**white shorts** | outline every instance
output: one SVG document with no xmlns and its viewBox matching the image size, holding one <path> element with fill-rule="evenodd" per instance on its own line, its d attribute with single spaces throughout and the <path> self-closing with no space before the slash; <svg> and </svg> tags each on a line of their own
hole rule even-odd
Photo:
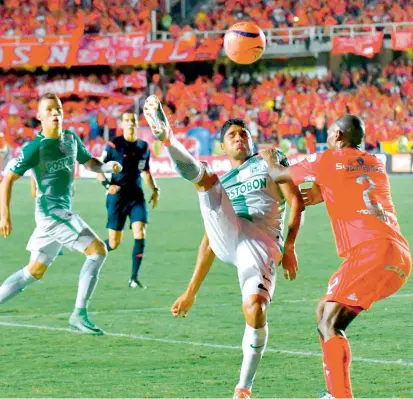
<svg viewBox="0 0 413 399">
<path fill-rule="evenodd" d="M 270 301 L 274 292 L 276 281 L 276 269 L 281 260 L 281 251 L 277 243 L 270 234 L 266 234 L 264 225 L 257 222 L 253 222 L 237 216 L 222 184 L 218 181 L 208 192 L 199 192 L 200 206 L 207 235 L 212 249 L 217 257 L 223 262 L 232 264 L 237 267 L 240 286 L 243 299 L 251 295 L 257 294 L 265 297 Z"/>
<path fill-rule="evenodd" d="M 75 250 L 83 253 L 91 243 L 98 238 L 95 232 L 90 228 L 88 224 L 84 222 L 80 216 L 69 211 L 59 210 L 48 216 L 44 217 L 36 216 L 36 227 L 27 245 L 26 249 L 34 254 L 40 253 L 52 262 L 56 258 L 63 245 L 71 250 Z"/>
</svg>

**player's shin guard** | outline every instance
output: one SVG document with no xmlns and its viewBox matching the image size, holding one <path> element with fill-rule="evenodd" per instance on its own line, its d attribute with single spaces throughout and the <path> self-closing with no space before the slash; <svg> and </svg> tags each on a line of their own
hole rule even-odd
<svg viewBox="0 0 413 399">
<path fill-rule="evenodd" d="M 244 388 L 251 390 L 256 372 L 266 347 L 268 336 L 268 325 L 266 324 L 263 328 L 257 329 L 252 328 L 247 323 L 245 330 L 242 344 L 243 352 L 243 358 L 240 375 L 240 379 L 237 388 Z"/>
<path fill-rule="evenodd" d="M 325 342 L 321 339 L 320 340 L 322 346 L 323 354 L 324 372 L 326 381 L 327 389 L 331 395 L 336 398 L 353 398 L 350 375 L 351 353 L 349 342 L 345 337 L 340 336 L 336 336 Z"/>
<path fill-rule="evenodd" d="M 106 259 L 106 256 L 97 254 L 86 256 L 86 260 L 81 270 L 79 278 L 78 290 L 76 302 L 76 309 L 83 309 L 87 308 L 89 300 L 91 297 L 97 284 L 100 272 L 101 269 Z"/>
<path fill-rule="evenodd" d="M 200 181 L 203 176 L 205 168 L 203 164 L 195 159 L 188 151 L 176 138 L 172 137 L 170 140 L 170 145 L 165 146 L 166 151 L 174 164 L 177 172 L 185 179 L 196 184 Z"/>
<path fill-rule="evenodd" d="M 135 239 L 132 254 L 132 265 L 131 280 L 136 280 L 138 275 L 138 274 L 143 258 L 145 246 L 145 239 Z"/>
<path fill-rule="evenodd" d="M 7 278 L 0 287 L 0 305 L 6 302 L 17 295 L 36 280 L 25 267 L 22 269 L 16 272 Z"/>
</svg>

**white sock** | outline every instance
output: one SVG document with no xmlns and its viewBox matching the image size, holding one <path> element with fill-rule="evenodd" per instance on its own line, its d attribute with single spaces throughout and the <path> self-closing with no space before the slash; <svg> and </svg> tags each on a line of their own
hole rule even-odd
<svg viewBox="0 0 413 399">
<path fill-rule="evenodd" d="M 0 287 L 0 305 L 6 302 L 12 298 L 16 296 L 25 289 L 29 285 L 36 281 L 36 280 L 30 273 L 27 269 L 27 267 L 24 267 L 7 278 Z"/>
<path fill-rule="evenodd" d="M 166 151 L 174 164 L 177 172 L 185 179 L 190 181 L 194 183 L 198 183 L 201 179 L 203 175 L 205 169 L 203 164 L 195 159 L 181 143 L 173 136 L 170 141 L 170 145 L 165 146 Z"/>
<path fill-rule="evenodd" d="M 106 256 L 97 254 L 87 256 L 84 264 L 81 270 L 79 278 L 77 298 L 76 299 L 76 308 L 85 309 L 87 308 L 89 300 L 91 297 L 94 291 L 98 281 L 100 271 L 106 259 Z"/>
<path fill-rule="evenodd" d="M 247 323 L 245 330 L 242 344 L 243 352 L 243 358 L 240 375 L 240 379 L 237 388 L 245 388 L 251 390 L 256 372 L 266 347 L 268 336 L 268 325 L 266 324 L 263 328 L 257 329 L 252 328 Z"/>
</svg>

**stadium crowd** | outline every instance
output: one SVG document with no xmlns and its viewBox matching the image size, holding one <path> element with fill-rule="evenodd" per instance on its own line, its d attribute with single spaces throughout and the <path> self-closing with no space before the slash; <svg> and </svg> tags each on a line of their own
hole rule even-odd
<svg viewBox="0 0 413 399">
<path fill-rule="evenodd" d="M 206 2 L 194 16 L 192 20 L 188 20 L 185 26 L 179 26 L 177 16 L 171 13 L 167 13 L 161 0 L 40 0 L 0 0 L 0 36 L 11 37 L 29 35 L 36 35 L 41 38 L 47 35 L 64 34 L 75 28 L 80 20 L 84 22 L 84 33 L 97 33 L 101 34 L 139 31 L 147 33 L 152 31 L 151 10 L 157 11 L 157 29 L 167 31 L 174 37 L 191 30 L 224 30 L 239 20 L 251 19 L 264 28 L 282 28 L 320 25 L 357 24 L 364 24 L 413 21 L 413 4 L 408 0 L 344 0 L 335 3 L 324 0 L 213 0 Z"/>
<path fill-rule="evenodd" d="M 321 25 L 356 24 L 365 24 L 413 21 L 413 4 L 408 0 L 344 0 L 337 2 L 330 2 L 326 0 L 304 0 L 300 1 L 288 0 L 263 0 L 259 2 L 255 0 L 216 0 L 203 6 L 195 18 L 195 25 L 198 30 L 225 30 L 235 22 L 249 18 L 258 23 L 261 28 L 283 28 Z"/>
<path fill-rule="evenodd" d="M 382 69 L 373 64 L 363 68 L 353 68 L 335 75 L 329 73 L 322 78 L 284 74 L 273 72 L 232 74 L 227 77 L 217 73 L 211 77 L 201 76 L 188 83 L 185 76 L 177 70 L 173 76 L 152 75 L 145 89 L 124 88 L 119 91 L 119 96 L 79 96 L 75 94 L 66 98 L 64 104 L 66 120 L 65 128 L 72 127 L 85 141 L 100 139 L 105 124 L 114 134 L 117 127 L 117 118 L 112 112 L 103 112 L 118 99 L 125 108 L 141 104 L 147 94 L 156 94 L 164 101 L 166 112 L 171 116 L 174 126 L 183 130 L 201 126 L 206 128 L 214 135 L 226 119 L 236 116 L 245 118 L 256 141 L 261 142 L 277 142 L 285 138 L 295 141 L 301 137 L 306 139 L 308 146 L 313 146 L 317 142 L 325 142 L 327 125 L 348 111 L 362 116 L 367 122 L 367 145 L 372 148 L 377 147 L 379 141 L 394 140 L 403 135 L 413 140 L 413 62 L 402 58 Z M 33 128 L 38 125 L 35 118 L 37 101 L 36 86 L 46 81 L 46 75 L 25 74 L 19 77 L 13 74 L 0 76 L 0 83 L 3 90 L 3 103 L 0 107 L 0 130 L 4 134 L 2 140 L 15 147 L 32 138 Z M 81 78 L 91 83 L 107 85 L 116 80 L 119 73 L 91 74 Z M 54 75 L 54 81 L 80 77 L 72 73 Z M 146 123 L 141 113 L 140 124 L 145 127 Z M 18 93 L 18 96 L 8 97 L 10 93 Z M 131 101 L 125 104 L 125 98 Z"/>
</svg>

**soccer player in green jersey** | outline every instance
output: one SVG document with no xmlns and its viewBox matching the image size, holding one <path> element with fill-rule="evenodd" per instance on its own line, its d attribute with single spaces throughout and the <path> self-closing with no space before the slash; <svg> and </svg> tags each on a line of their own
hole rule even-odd
<svg viewBox="0 0 413 399">
<path fill-rule="evenodd" d="M 0 189 L 0 233 L 7 237 L 12 233 L 10 203 L 13 185 L 28 170 L 32 169 L 36 184 L 36 209 L 35 213 L 36 227 L 28 243 L 27 248 L 31 255 L 28 265 L 7 278 L 0 287 L 0 304 L 3 304 L 21 292 L 32 283 L 42 278 L 48 268 L 52 264 L 63 245 L 72 250 L 82 252 L 87 256 L 80 274 L 75 308 L 69 319 L 69 324 L 73 328 L 92 335 L 102 335 L 103 331 L 88 318 L 87 307 L 98 281 L 100 271 L 107 256 L 107 251 L 103 242 L 79 215 L 72 213 L 72 188 L 76 160 L 88 169 L 98 173 L 104 172 L 119 173 L 122 167 L 116 162 L 103 163 L 88 152 L 79 138 L 73 132 L 62 129 L 63 115 L 62 103 L 55 94 L 47 93 L 39 101 L 37 117 L 41 121 L 42 130 L 29 144 L 22 149 L 22 153 L 5 176 Z"/>
<path fill-rule="evenodd" d="M 291 280 L 295 279 L 298 266 L 295 250 L 295 241 L 301 224 L 304 207 L 302 198 L 297 188 L 292 183 L 275 185 L 268 173 L 268 164 L 261 156 L 253 153 L 252 139 L 244 121 L 239 119 L 230 119 L 221 128 L 221 147 L 229 158 L 233 169 L 219 179 L 209 166 L 194 159 L 183 146 L 174 138 L 172 130 L 157 97 L 151 96 L 145 101 L 144 114 L 155 137 L 163 143 L 179 174 L 194 184 L 198 192 L 206 233 L 200 247 L 194 273 L 188 287 L 172 306 L 171 311 L 174 316 L 186 316 L 194 302 L 196 294 L 209 271 L 216 256 L 224 262 L 236 265 L 242 297 L 242 303 L 246 324 L 242 345 L 243 357 L 239 382 L 234 393 L 234 398 L 249 398 L 255 375 L 266 346 L 268 338 L 267 311 L 274 292 L 277 266 L 281 263 L 284 270 L 284 277 Z M 285 208 L 286 201 L 291 208 L 286 239 L 283 239 Z M 274 161 L 284 166 L 288 166 L 288 159 L 276 149 L 273 153 Z"/>
</svg>

